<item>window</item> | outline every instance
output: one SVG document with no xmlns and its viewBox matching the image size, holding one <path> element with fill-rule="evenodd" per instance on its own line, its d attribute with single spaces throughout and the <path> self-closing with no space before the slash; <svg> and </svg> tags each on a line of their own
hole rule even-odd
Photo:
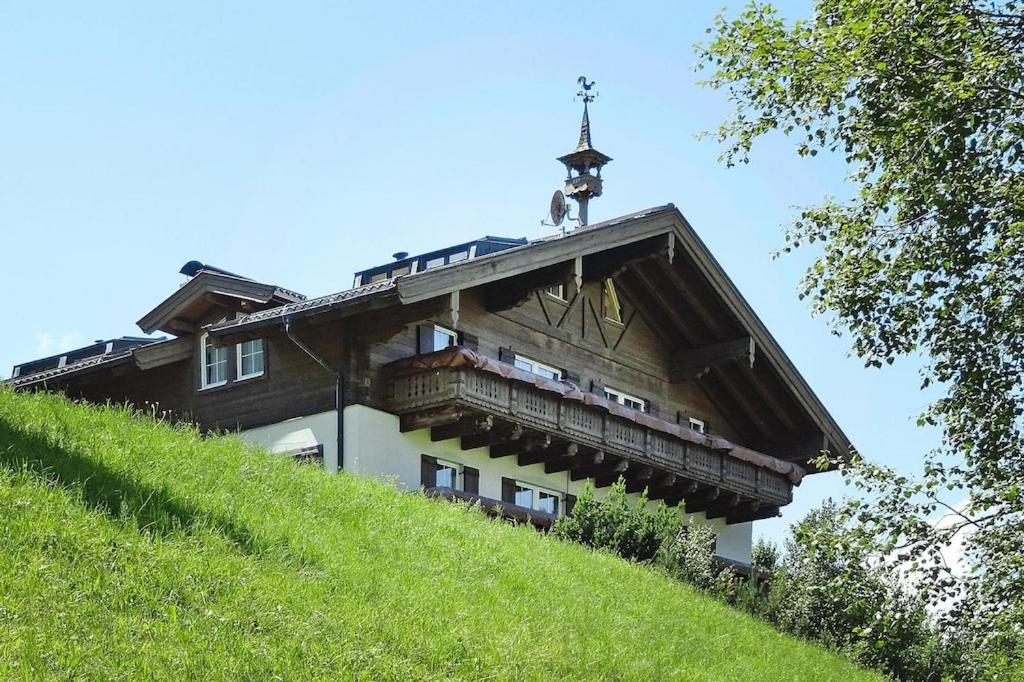
<svg viewBox="0 0 1024 682">
<path fill-rule="evenodd" d="M 386 271 L 382 271 L 375 274 L 371 275 L 370 279 L 370 283 L 374 283 L 377 282 L 382 281 L 388 278 L 388 274 Z"/>
<path fill-rule="evenodd" d="M 469 259 L 469 255 L 468 251 L 463 250 L 463 251 L 456 252 L 449 255 L 448 259 L 448 263 L 453 263 Z"/>
<path fill-rule="evenodd" d="M 459 472 L 460 466 L 454 463 L 437 460 L 434 486 L 445 487 L 455 489 L 459 489 L 458 482 Z"/>
<path fill-rule="evenodd" d="M 610 278 L 605 280 L 603 289 L 602 304 L 602 316 L 607 320 L 621 324 L 622 322 L 622 314 L 621 307 L 615 286 L 613 281 Z"/>
<path fill-rule="evenodd" d="M 435 325 L 433 329 L 432 342 L 432 351 L 438 351 L 453 346 L 457 345 L 458 341 L 457 335 L 454 331 Z"/>
<path fill-rule="evenodd" d="M 605 393 L 607 398 L 616 402 L 626 407 L 641 411 L 645 411 L 647 402 L 642 399 L 622 392 L 615 389 L 606 388 Z"/>
<path fill-rule="evenodd" d="M 564 302 L 566 301 L 565 288 L 564 282 L 550 287 L 547 287 L 544 291 L 547 295 Z"/>
<path fill-rule="evenodd" d="M 444 265 L 445 260 L 444 256 L 440 256 L 427 260 L 425 264 L 425 269 L 429 269 L 437 267 Z"/>
<path fill-rule="evenodd" d="M 706 433 L 706 423 L 703 421 L 692 417 L 688 419 L 688 423 L 690 428 L 697 431 L 701 433 Z"/>
<path fill-rule="evenodd" d="M 524 356 L 516 355 L 514 365 L 518 368 L 538 375 L 551 380 L 561 380 L 562 376 L 562 371 Z"/>
<path fill-rule="evenodd" d="M 560 494 L 555 492 L 528 485 L 517 481 L 515 485 L 515 491 L 513 501 L 516 505 L 555 515 L 559 513 Z"/>
<path fill-rule="evenodd" d="M 237 345 L 237 366 L 238 380 L 242 380 L 259 376 L 263 374 L 264 370 L 264 348 L 262 339 L 254 339 Z"/>
<path fill-rule="evenodd" d="M 204 334 L 201 339 L 203 350 L 202 389 L 223 385 L 227 382 L 228 348 L 223 346 L 219 347 L 214 346 L 210 341 L 208 334 Z"/>
<path fill-rule="evenodd" d="M 399 268 L 397 268 L 391 272 L 391 277 L 393 278 L 409 274 L 410 270 L 408 264 Z"/>
</svg>

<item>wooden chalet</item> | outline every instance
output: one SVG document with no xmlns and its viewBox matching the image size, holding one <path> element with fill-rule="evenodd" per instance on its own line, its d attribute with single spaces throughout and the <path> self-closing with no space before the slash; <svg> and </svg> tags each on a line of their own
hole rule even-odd
<svg viewBox="0 0 1024 682">
<path fill-rule="evenodd" d="M 716 528 L 719 555 L 734 561 L 749 561 L 752 521 L 779 515 L 821 451 L 848 452 L 849 441 L 680 212 L 671 203 L 534 241 L 487 237 L 420 255 L 397 254 L 394 261 L 356 273 L 354 287 L 316 299 L 193 261 L 181 270 L 188 280 L 138 321 L 144 333 L 163 332 L 172 338 L 101 341 L 76 354 L 18 365 L 9 381 L 19 389 L 58 390 L 91 401 L 131 401 L 216 431 L 232 431 L 282 454 L 322 460 L 325 468 L 376 476 L 441 497 L 477 500 L 503 515 L 545 526 L 570 508 L 586 480 L 602 491 L 622 476 L 628 492 L 685 507 L 687 514 Z M 587 119 L 585 149 L 569 156 L 567 186 L 600 191 L 600 165 L 610 159 L 591 149 Z"/>
</svg>

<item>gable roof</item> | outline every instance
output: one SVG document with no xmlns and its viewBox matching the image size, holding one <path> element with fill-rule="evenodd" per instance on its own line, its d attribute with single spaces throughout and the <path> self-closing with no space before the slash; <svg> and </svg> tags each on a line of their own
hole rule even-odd
<svg viewBox="0 0 1024 682">
<path fill-rule="evenodd" d="M 300 303 L 292 303 L 207 327 L 210 334 L 230 341 L 256 334 L 288 318 L 331 313 L 344 316 L 377 306 L 409 304 L 466 289 L 501 282 L 500 289 L 508 289 L 507 282 L 516 277 L 529 277 L 539 272 L 562 278 L 576 266 L 585 280 L 619 274 L 630 287 L 658 302 L 660 308 L 650 321 L 672 337 L 681 352 L 749 340 L 758 360 L 749 367 L 722 367 L 694 378 L 713 399 L 729 403 L 733 410 L 751 413 L 747 426 L 753 440 L 770 441 L 787 452 L 786 458 L 806 464 L 824 448 L 843 455 L 852 449 L 847 437 L 682 214 L 669 203 L 468 260 L 387 280 Z M 755 390 L 746 391 L 741 387 L 750 384 Z"/>
<path fill-rule="evenodd" d="M 268 304 L 281 304 L 297 302 L 306 299 L 303 295 L 277 286 L 263 283 L 215 268 L 194 270 L 193 277 L 139 320 L 137 324 L 147 334 L 158 329 L 173 334 L 196 331 L 198 322 L 218 303 L 218 299 L 229 299 L 260 308 Z"/>
</svg>

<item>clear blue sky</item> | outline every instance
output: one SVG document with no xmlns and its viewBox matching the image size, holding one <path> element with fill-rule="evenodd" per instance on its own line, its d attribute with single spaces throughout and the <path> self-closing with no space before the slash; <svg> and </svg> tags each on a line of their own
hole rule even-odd
<svg viewBox="0 0 1024 682">
<path fill-rule="evenodd" d="M 8 293 L 0 359 L 5 376 L 13 364 L 98 338 L 139 333 L 133 322 L 180 283 L 179 266 L 193 258 L 316 296 L 349 287 L 352 271 L 387 260 L 397 250 L 417 252 L 487 234 L 536 237 L 546 233 L 539 222 L 564 173 L 554 159 L 575 145 L 581 105 L 573 102 L 576 77 L 584 73 L 597 81 L 600 97 L 591 110 L 595 145 L 615 159 L 605 170 L 605 195 L 591 205 L 591 222 L 671 201 L 679 206 L 847 433 L 865 455 L 911 470 L 938 437 L 915 426 L 913 419 L 924 405 L 913 361 L 882 370 L 866 370 L 794 294 L 809 253 L 774 261 L 770 256 L 796 206 L 847 193 L 842 166 L 834 159 L 801 160 L 781 138 L 758 146 L 750 166 L 727 170 L 717 162 L 717 144 L 694 136 L 715 126 L 729 108 L 722 94 L 698 87 L 693 48 L 718 10 L 715 3 L 566 3 L 362 5 L 179 2 L 160 6 L 150 3 L 11 3 L 0 6 L 0 278 Z M 778 539 L 788 524 L 826 496 L 844 492 L 835 475 L 808 478 L 781 520 L 759 522 L 755 532 Z M 781 3 L 788 16 L 807 15 L 808 3 Z"/>
</svg>

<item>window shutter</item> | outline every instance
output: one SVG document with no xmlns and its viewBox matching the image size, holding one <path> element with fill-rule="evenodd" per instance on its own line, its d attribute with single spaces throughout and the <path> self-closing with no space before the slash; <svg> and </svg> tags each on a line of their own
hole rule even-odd
<svg viewBox="0 0 1024 682">
<path fill-rule="evenodd" d="M 499 347 L 499 361 L 505 363 L 510 364 L 514 364 L 515 360 L 515 355 L 513 351 L 509 348 L 503 347 Z"/>
<path fill-rule="evenodd" d="M 463 468 L 463 488 L 464 492 L 476 495 L 479 494 L 479 482 L 480 474 L 478 469 L 467 466 Z"/>
<path fill-rule="evenodd" d="M 578 373 L 563 369 L 562 374 L 564 380 L 578 386 L 580 385 L 581 379 Z"/>
<path fill-rule="evenodd" d="M 598 380 L 591 380 L 591 392 L 599 395 L 603 397 L 605 396 L 605 388 L 602 382 Z"/>
<path fill-rule="evenodd" d="M 677 411 L 676 416 L 676 424 L 682 424 L 686 421 L 686 417 L 682 411 Z"/>
<path fill-rule="evenodd" d="M 571 515 L 573 511 L 576 501 L 576 495 L 567 494 L 565 501 L 565 515 Z"/>
<path fill-rule="evenodd" d="M 649 400 L 646 400 L 646 412 L 651 415 L 656 417 L 659 416 L 658 408 L 655 403 Z"/>
<path fill-rule="evenodd" d="M 514 479 L 502 477 L 502 502 L 514 503 L 515 499 L 516 484 Z"/>
<path fill-rule="evenodd" d="M 474 351 L 478 351 L 478 337 L 474 335 L 463 332 L 459 334 L 459 344 L 465 348 Z"/>
<path fill-rule="evenodd" d="M 421 486 L 425 487 L 433 487 L 436 485 L 437 463 L 437 458 L 423 454 L 421 457 Z"/>
<path fill-rule="evenodd" d="M 417 354 L 429 353 L 434 351 L 433 342 L 433 337 L 434 329 L 433 325 L 419 325 L 417 328 Z"/>
</svg>

